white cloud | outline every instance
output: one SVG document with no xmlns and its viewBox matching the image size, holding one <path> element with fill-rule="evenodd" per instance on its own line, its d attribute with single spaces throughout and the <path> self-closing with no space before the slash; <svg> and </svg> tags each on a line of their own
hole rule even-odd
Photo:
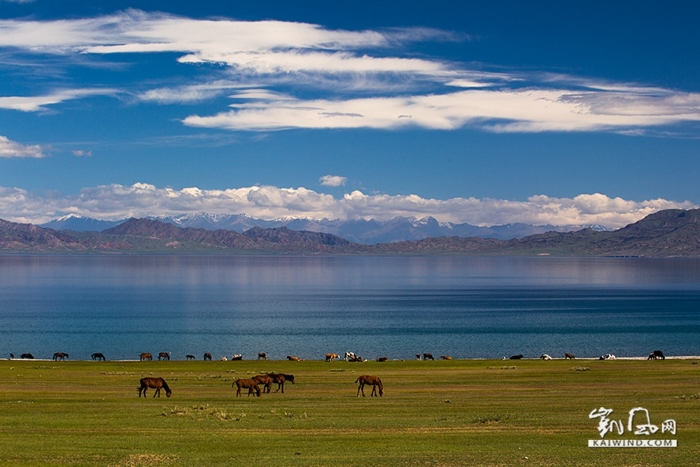
<svg viewBox="0 0 700 467">
<path fill-rule="evenodd" d="M 347 181 L 347 177 L 328 175 L 324 175 L 319 180 L 322 186 L 337 187 L 345 185 Z"/>
<path fill-rule="evenodd" d="M 91 157 L 92 155 L 92 151 L 76 150 L 71 150 L 72 154 L 77 157 Z"/>
<path fill-rule="evenodd" d="M 524 201 L 468 198 L 455 198 L 443 200 L 423 198 L 417 195 L 368 195 L 356 190 L 337 198 L 305 188 L 280 188 L 272 186 L 259 186 L 212 190 L 190 187 L 181 189 L 159 188 L 150 184 L 138 183 L 130 186 L 116 184 L 85 188 L 78 195 L 36 194 L 17 188 L 0 188 L 0 210 L 4 219 L 19 222 L 41 223 L 69 214 L 112 220 L 153 215 L 172 215 L 203 212 L 214 214 L 245 214 L 257 218 L 368 219 L 386 220 L 398 216 L 422 218 L 430 215 L 442 222 L 465 223 L 476 225 L 498 225 L 518 222 L 539 225 L 549 224 L 564 226 L 570 225 L 599 224 L 611 228 L 618 228 L 636 221 L 647 215 L 662 209 L 688 209 L 698 207 L 691 203 L 660 199 L 639 201 L 611 198 L 603 194 L 582 194 L 573 198 L 556 198 L 543 195 L 534 196 Z"/>
<path fill-rule="evenodd" d="M 24 145 L 10 140 L 4 136 L 0 136 L 0 158 L 41 158 L 45 157 L 44 150 L 40 145 Z"/>
<path fill-rule="evenodd" d="M 0 108 L 28 112 L 46 111 L 46 106 L 60 103 L 69 100 L 82 98 L 87 96 L 104 95 L 113 95 L 118 92 L 114 89 L 71 89 L 57 91 L 51 94 L 36 96 L 12 96 L 0 97 Z"/>
</svg>

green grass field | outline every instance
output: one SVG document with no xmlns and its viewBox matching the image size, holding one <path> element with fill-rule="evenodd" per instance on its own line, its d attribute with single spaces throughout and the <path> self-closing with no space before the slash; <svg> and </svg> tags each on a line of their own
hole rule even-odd
<svg viewBox="0 0 700 467">
<path fill-rule="evenodd" d="M 482 360 L 365 362 L 361 363 L 310 361 L 168 362 L 0 361 L 0 465 L 175 466 L 253 465 L 258 466 L 386 466 L 521 465 L 544 466 L 700 466 L 700 367 L 695 360 L 669 360 L 661 361 L 632 360 L 516 361 Z M 601 406 L 615 410 L 609 417 L 627 424 L 628 411 L 638 406 L 649 410 L 652 425 L 671 418 L 677 422 L 677 434 L 658 432 L 650 436 L 608 434 L 604 439 L 677 439 L 678 448 L 588 448 L 588 439 L 600 439 L 597 419 L 589 419 L 591 411 Z M 296 384 L 286 384 L 284 394 L 272 392 L 261 397 L 235 397 L 234 379 L 271 371 L 295 374 Z M 144 376 L 163 376 L 174 390 L 172 398 L 137 397 L 138 380 Z M 383 398 L 356 397 L 356 378 L 363 373 L 381 376 L 386 391 Z"/>
</svg>

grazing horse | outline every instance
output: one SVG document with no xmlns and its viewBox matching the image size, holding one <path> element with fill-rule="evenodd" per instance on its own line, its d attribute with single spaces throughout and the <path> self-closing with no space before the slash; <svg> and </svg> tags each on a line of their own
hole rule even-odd
<svg viewBox="0 0 700 467">
<path fill-rule="evenodd" d="M 264 386 L 263 388 L 263 392 L 270 393 L 271 389 L 271 386 L 274 381 L 274 380 L 271 376 L 267 374 L 262 374 L 264 375 L 258 375 L 253 377 L 252 379 L 256 381 L 258 384 L 262 384 Z"/>
<path fill-rule="evenodd" d="M 232 383 L 232 388 L 235 384 L 237 387 L 236 397 L 239 397 L 241 393 L 241 388 L 248 388 L 248 396 L 255 391 L 258 398 L 261 394 L 260 388 L 258 386 L 258 382 L 253 379 L 238 379 Z"/>
<path fill-rule="evenodd" d="M 567 352 L 566 354 L 565 352 L 565 359 L 575 359 L 575 356 L 572 354 Z"/>
<path fill-rule="evenodd" d="M 155 389 L 154 398 L 157 396 L 160 397 L 160 391 L 163 387 L 165 389 L 167 397 L 171 397 L 172 392 L 165 380 L 162 378 L 146 377 L 140 379 L 140 387 L 138 388 L 139 396 L 140 398 L 142 393 L 145 399 L 146 395 L 146 391 L 149 387 Z"/>
<path fill-rule="evenodd" d="M 98 353 L 93 353 L 91 356 L 92 360 L 97 361 L 99 360 L 104 361 L 106 360 L 104 355 L 102 353 L 96 352 Z"/>
<path fill-rule="evenodd" d="M 300 358 L 296 356 L 290 356 L 292 355 L 285 357 L 290 361 L 300 361 Z"/>
<path fill-rule="evenodd" d="M 158 360 L 164 360 L 169 361 L 170 359 L 170 353 L 168 352 L 160 352 L 158 356 Z"/>
<path fill-rule="evenodd" d="M 649 354 L 648 359 L 660 359 L 665 360 L 665 356 L 661 350 L 654 350 L 653 352 Z"/>
<path fill-rule="evenodd" d="M 186 355 L 186 359 L 189 360 L 194 360 L 197 358 L 193 355 L 191 354 L 187 354 L 189 355 Z"/>
<path fill-rule="evenodd" d="M 365 397 L 364 388 L 365 384 L 372 385 L 373 388 L 371 393 L 371 397 L 376 396 L 377 392 L 377 387 L 379 388 L 378 393 L 379 397 L 383 396 L 383 386 L 381 381 L 378 377 L 369 375 L 361 375 L 355 382 L 360 384 L 358 386 L 357 397 L 359 397 L 361 391 L 363 397 Z"/>
<path fill-rule="evenodd" d="M 35 357 L 30 353 L 24 353 L 19 357 L 22 359 L 34 359 Z"/>
<path fill-rule="evenodd" d="M 285 374 L 267 373 L 273 380 L 273 382 L 277 383 L 278 387 L 275 392 L 279 392 L 281 390 L 282 393 L 284 393 L 284 382 L 288 381 L 295 385 L 294 375 L 290 374 Z"/>
<path fill-rule="evenodd" d="M 340 358 L 338 354 L 334 353 L 326 353 L 325 356 L 325 361 L 328 362 L 335 360 Z"/>
<path fill-rule="evenodd" d="M 204 354 L 204 361 L 210 360 L 209 361 L 213 360 L 212 359 L 212 357 L 211 353 L 207 352 L 205 353 Z"/>
<path fill-rule="evenodd" d="M 384 356 L 382 357 L 380 357 L 375 360 L 378 362 L 386 362 L 388 359 L 388 357 Z"/>
<path fill-rule="evenodd" d="M 153 358 L 152 357 L 151 353 L 147 353 L 145 352 L 140 354 L 140 361 L 146 361 L 144 360 L 152 361 Z"/>
<path fill-rule="evenodd" d="M 53 360 L 56 361 L 60 360 L 62 361 L 69 357 L 69 354 L 61 352 L 55 352 L 53 356 Z"/>
<path fill-rule="evenodd" d="M 434 360 L 434 358 L 432 354 L 428 353 L 423 353 L 423 360 Z"/>
<path fill-rule="evenodd" d="M 268 358 L 265 352 L 259 352 L 258 355 L 258 359 L 261 360 L 268 360 Z"/>
</svg>

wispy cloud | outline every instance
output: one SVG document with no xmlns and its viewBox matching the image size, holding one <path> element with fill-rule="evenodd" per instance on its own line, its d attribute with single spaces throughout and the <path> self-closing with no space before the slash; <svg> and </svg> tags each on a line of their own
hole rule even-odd
<svg viewBox="0 0 700 467">
<path fill-rule="evenodd" d="M 85 188 L 77 195 L 37 194 L 18 188 L 0 187 L 0 211 L 5 219 L 20 222 L 42 223 L 61 216 L 71 214 L 111 220 L 152 215 L 171 215 L 202 212 L 214 214 L 243 214 L 266 219 L 284 218 L 335 219 L 373 219 L 384 220 L 399 216 L 420 218 L 431 216 L 442 222 L 465 223 L 476 225 L 496 225 L 519 222 L 538 225 L 550 224 L 559 226 L 590 224 L 598 224 L 613 228 L 622 227 L 658 210 L 676 208 L 688 209 L 697 207 L 691 203 L 660 199 L 639 201 L 611 198 L 603 194 L 582 194 L 573 198 L 556 198 L 543 195 L 534 196 L 524 201 L 473 198 L 429 199 L 414 195 L 365 194 L 359 191 L 352 191 L 339 198 L 302 187 L 294 188 L 282 188 L 271 186 L 259 186 L 212 190 L 193 187 L 180 189 L 160 188 L 143 182 L 128 186 L 116 184 Z"/>
<path fill-rule="evenodd" d="M 4 136 L 0 136 L 0 158 L 41 158 L 45 157 L 44 149 L 39 145 L 24 145 L 10 140 Z"/>
<path fill-rule="evenodd" d="M 231 109 L 190 115 L 182 120 L 185 125 L 241 131 L 264 131 L 297 128 L 359 128 L 392 129 L 411 127 L 446 130 L 470 127 L 496 132 L 524 132 L 613 131 L 628 134 L 679 123 L 700 121 L 700 94 L 551 73 L 491 72 L 428 56 L 409 53 L 414 42 L 473 40 L 471 36 L 425 28 L 353 31 L 329 29 L 317 24 L 275 21 L 204 20 L 129 9 L 120 13 L 90 18 L 54 21 L 0 20 L 0 48 L 57 56 L 90 56 L 124 54 L 176 54 L 179 65 L 203 65 L 210 75 L 196 83 L 186 83 L 188 73 L 183 72 L 178 85 L 169 84 L 146 90 L 122 90 L 136 96 L 139 101 L 166 104 L 191 104 L 213 99 L 233 90 Z M 0 97 L 0 108 L 28 111 L 44 110 L 48 105 L 115 90 L 75 89 L 34 97 Z"/>
<path fill-rule="evenodd" d="M 326 175 L 320 178 L 319 180 L 322 186 L 337 187 L 344 186 L 347 182 L 347 178 L 342 176 Z"/>
</svg>

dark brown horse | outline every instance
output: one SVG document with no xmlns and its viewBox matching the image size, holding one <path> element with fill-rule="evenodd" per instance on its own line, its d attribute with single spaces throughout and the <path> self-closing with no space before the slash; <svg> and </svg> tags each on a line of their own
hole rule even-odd
<svg viewBox="0 0 700 467">
<path fill-rule="evenodd" d="M 259 352 L 258 355 L 258 359 L 261 360 L 268 360 L 268 358 L 265 352 Z"/>
<path fill-rule="evenodd" d="M 362 375 L 354 382 L 359 383 L 357 394 L 358 398 L 361 391 L 363 397 L 365 397 L 364 388 L 365 385 L 372 385 L 373 388 L 371 393 L 371 397 L 376 396 L 378 386 L 378 393 L 379 397 L 383 396 L 383 385 L 381 381 L 378 377 L 369 375 Z"/>
<path fill-rule="evenodd" d="M 187 354 L 186 357 L 187 360 L 195 360 L 196 357 L 195 356 L 191 354 Z"/>
<path fill-rule="evenodd" d="M 61 352 L 55 352 L 53 356 L 53 360 L 56 361 L 60 360 L 62 361 L 69 357 L 69 354 Z"/>
<path fill-rule="evenodd" d="M 149 353 L 141 353 L 140 356 L 140 360 L 143 361 L 145 360 L 152 361 L 152 355 Z"/>
<path fill-rule="evenodd" d="M 248 397 L 254 390 L 258 398 L 261 394 L 260 389 L 256 380 L 252 379 L 237 379 L 232 385 L 233 388 L 234 384 L 237 388 L 236 397 L 240 396 L 242 388 L 248 388 Z"/>
<path fill-rule="evenodd" d="M 205 353 L 204 354 L 204 359 L 205 361 L 209 360 L 210 361 L 212 360 L 212 356 L 211 353 L 207 352 Z"/>
<path fill-rule="evenodd" d="M 282 393 L 284 393 L 284 382 L 288 381 L 295 385 L 294 375 L 290 374 L 286 374 L 268 373 L 268 374 L 273 380 L 273 382 L 277 383 L 278 387 L 275 392 L 279 392 L 281 390 Z"/>
<path fill-rule="evenodd" d="M 30 353 L 24 353 L 19 357 L 22 359 L 34 359 L 35 357 Z"/>
<path fill-rule="evenodd" d="M 99 353 L 93 353 L 91 356 L 93 361 L 94 360 L 99 360 L 104 361 L 106 360 L 104 355 L 103 354 L 98 352 Z"/>
<path fill-rule="evenodd" d="M 158 360 L 164 360 L 169 361 L 170 359 L 170 354 L 167 352 L 160 352 L 158 356 Z"/>
<path fill-rule="evenodd" d="M 156 389 L 153 397 L 160 396 L 160 390 L 165 389 L 167 397 L 171 397 L 172 392 L 165 380 L 162 378 L 146 377 L 140 379 L 140 387 L 138 388 L 139 396 L 140 398 L 143 392 L 144 399 L 146 396 L 146 390 L 149 388 Z"/>
<path fill-rule="evenodd" d="M 266 393 L 270 393 L 271 389 L 271 386 L 274 381 L 272 377 L 269 375 L 266 374 L 262 375 L 258 375 L 253 377 L 252 379 L 256 381 L 258 384 L 262 384 L 263 386 L 263 392 Z"/>
</svg>

